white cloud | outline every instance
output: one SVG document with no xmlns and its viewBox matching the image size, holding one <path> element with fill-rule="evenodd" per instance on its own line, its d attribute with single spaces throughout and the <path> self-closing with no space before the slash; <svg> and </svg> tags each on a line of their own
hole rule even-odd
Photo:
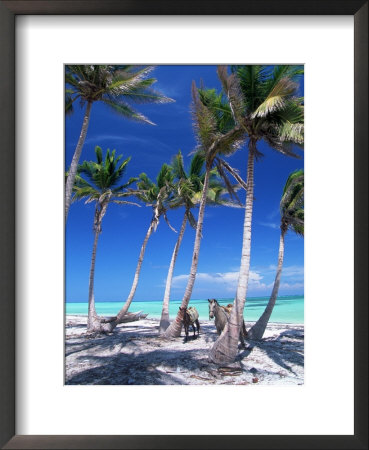
<svg viewBox="0 0 369 450">
<path fill-rule="evenodd" d="M 300 290 L 304 288 L 304 284 L 302 283 L 284 283 L 282 282 L 279 289 L 294 290 L 292 291 Z"/>
<path fill-rule="evenodd" d="M 280 225 L 272 222 L 259 222 L 259 226 L 260 225 L 274 229 L 279 229 L 280 227 Z"/>
<path fill-rule="evenodd" d="M 238 269 L 229 272 L 207 273 L 201 272 L 197 273 L 195 286 L 198 292 L 211 289 L 217 289 L 225 295 L 230 292 L 235 293 L 237 288 L 239 273 Z M 248 292 L 253 292 L 257 295 L 265 295 L 270 293 L 273 286 L 276 266 L 271 265 L 267 268 L 262 270 L 250 270 L 248 288 Z M 304 270 L 303 266 L 286 266 L 282 272 L 282 281 L 280 285 L 280 292 L 285 291 L 293 293 L 303 290 L 304 286 L 303 279 Z M 185 289 L 188 278 L 188 274 L 182 274 L 174 277 L 172 287 L 175 289 Z M 288 282 L 284 281 L 284 278 L 288 278 Z"/>
<path fill-rule="evenodd" d="M 205 283 L 212 286 L 217 285 L 229 291 L 235 292 L 237 286 L 239 275 L 238 270 L 233 272 L 215 273 L 204 273 L 198 272 L 196 278 L 196 285 L 200 287 Z M 249 287 L 255 289 L 262 289 L 267 287 L 266 284 L 261 282 L 263 277 L 258 272 L 254 271 L 250 271 L 249 278 Z M 188 279 L 188 275 L 183 274 L 173 277 L 173 287 L 175 288 L 184 287 L 186 284 Z"/>
<path fill-rule="evenodd" d="M 304 268 L 305 267 L 301 266 L 291 265 L 293 266 L 287 266 L 282 268 L 282 277 L 294 277 L 300 280 L 300 279 L 304 277 Z M 272 272 L 276 270 L 276 265 L 270 265 L 269 268 Z"/>
</svg>

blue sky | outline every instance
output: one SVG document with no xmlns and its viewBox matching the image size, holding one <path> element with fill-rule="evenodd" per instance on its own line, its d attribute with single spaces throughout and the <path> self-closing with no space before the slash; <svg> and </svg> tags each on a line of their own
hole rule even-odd
<svg viewBox="0 0 369 450">
<path fill-rule="evenodd" d="M 190 112 L 192 79 L 198 84 L 202 79 L 206 87 L 220 89 L 215 66 L 168 66 L 157 66 L 152 75 L 159 81 L 153 86 L 174 99 L 174 103 L 154 105 L 137 105 L 137 109 L 157 125 L 153 126 L 127 120 L 110 111 L 104 104 L 93 103 L 90 123 L 80 162 L 95 159 L 94 149 L 97 144 L 105 151 L 109 147 L 125 157 L 132 156 L 126 172 L 125 179 L 145 172 L 154 180 L 162 164 L 168 162 L 181 149 L 187 164 L 190 159 L 189 153 L 196 147 Z M 290 172 L 303 166 L 303 152 L 297 150 L 302 159 L 289 158 L 279 154 L 263 143 L 259 143 L 259 150 L 265 154 L 255 165 L 255 196 L 252 235 L 251 268 L 248 296 L 268 296 L 271 292 L 278 255 L 279 237 L 279 203 L 283 187 Z M 140 248 L 151 219 L 151 208 L 111 204 L 104 218 L 97 253 L 95 280 L 95 301 L 125 301 L 131 287 Z M 207 206 L 205 216 L 197 277 L 192 298 L 232 298 L 235 293 L 241 254 L 244 209 Z M 94 205 L 79 201 L 71 205 L 66 230 L 66 301 L 87 301 L 90 263 L 94 235 L 92 230 L 94 210 Z M 148 243 L 135 300 L 162 300 L 168 268 L 177 236 L 162 219 L 157 230 Z M 304 240 L 289 231 L 286 237 L 284 266 L 279 295 L 303 294 Z M 171 299 L 182 299 L 190 266 L 195 232 L 188 227 L 184 237 L 175 269 Z M 65 119 L 65 145 L 66 167 L 69 167 L 80 132 L 84 110 L 76 105 L 74 114 Z M 246 179 L 247 150 L 243 148 L 229 158 L 230 165 L 239 169 L 241 176 Z M 168 213 L 169 220 L 176 229 L 180 228 L 183 210 L 175 210 Z"/>
</svg>

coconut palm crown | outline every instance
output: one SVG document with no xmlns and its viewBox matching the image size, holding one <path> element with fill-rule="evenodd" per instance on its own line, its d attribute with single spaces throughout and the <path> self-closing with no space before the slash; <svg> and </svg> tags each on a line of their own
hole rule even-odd
<svg viewBox="0 0 369 450">
<path fill-rule="evenodd" d="M 66 65 L 65 72 L 65 81 L 66 85 L 65 96 L 65 108 L 66 114 L 71 114 L 74 109 L 75 102 L 79 101 L 81 107 L 85 107 L 85 111 L 81 131 L 74 154 L 66 183 L 65 200 L 65 217 L 67 218 L 69 210 L 74 182 L 80 157 L 87 133 L 90 117 L 92 104 L 98 101 L 103 103 L 113 111 L 125 118 L 145 123 L 154 124 L 148 118 L 134 109 L 131 105 L 145 103 L 165 103 L 174 101 L 161 93 L 151 89 L 156 79 L 147 77 L 154 67 L 150 66 L 145 67 L 121 65 Z"/>
<path fill-rule="evenodd" d="M 171 168 L 168 164 L 163 164 L 158 174 L 155 182 L 148 177 L 146 173 L 141 173 L 137 182 L 137 188 L 135 192 L 136 197 L 147 205 L 152 207 L 153 211 L 153 216 L 152 220 L 154 229 L 155 232 L 159 222 L 159 219 L 162 215 L 171 229 L 167 216 L 167 211 L 169 208 L 169 203 L 173 196 L 174 184 L 174 177 Z"/>
<path fill-rule="evenodd" d="M 146 78 L 154 70 L 154 66 L 148 66 L 144 67 L 123 65 L 66 65 L 65 81 L 67 86 L 65 93 L 65 109 L 67 114 L 71 114 L 74 109 L 74 105 L 77 99 L 82 107 L 86 104 L 101 101 L 115 112 L 129 119 L 152 124 L 154 123 L 132 107 L 132 104 L 153 103 L 165 103 L 174 101 L 161 93 L 152 89 L 152 85 L 156 82 L 156 78 Z"/>
<path fill-rule="evenodd" d="M 300 169 L 291 173 L 288 178 L 285 185 L 280 203 L 281 223 L 281 231 L 285 233 L 290 229 L 300 236 L 304 236 L 304 170 Z"/>
<path fill-rule="evenodd" d="M 125 173 L 126 169 L 131 157 L 126 158 L 122 162 L 123 155 L 116 156 L 116 150 L 111 151 L 108 148 L 104 158 L 101 147 L 97 146 L 95 148 L 96 161 L 84 161 L 78 168 L 78 173 L 73 190 L 73 201 L 86 198 L 86 204 L 95 201 L 100 205 L 107 201 L 119 204 L 132 204 L 134 203 L 122 200 L 123 197 L 127 197 L 132 195 L 131 191 L 126 189 L 139 179 L 133 176 L 125 184 L 120 184 Z"/>
<path fill-rule="evenodd" d="M 205 161 L 205 155 L 200 151 L 195 153 L 192 158 L 188 170 L 185 170 L 183 158 L 180 149 L 171 162 L 171 166 L 172 172 L 176 181 L 173 197 L 169 204 L 171 209 L 184 207 L 186 216 L 192 228 L 196 228 L 196 220 L 191 211 L 193 208 L 197 207 L 200 201 L 205 177 L 204 165 Z M 228 190 L 220 178 L 217 168 L 213 168 L 210 172 L 209 179 L 209 186 L 207 196 L 207 203 L 216 206 L 238 206 L 238 204 L 228 200 L 224 196 Z M 234 196 L 239 187 L 238 185 L 231 185 L 232 195 Z"/>
<path fill-rule="evenodd" d="M 264 140 L 273 149 L 290 156 L 299 157 L 293 150 L 293 145 L 303 146 L 304 138 L 304 104 L 303 97 L 298 97 L 298 79 L 303 73 L 303 67 L 286 65 L 276 66 L 242 65 L 244 66 L 232 66 L 230 76 L 226 66 L 218 66 L 218 75 L 223 87 L 224 91 L 228 98 L 233 120 L 242 127 L 246 133 L 249 140 L 255 144 L 260 140 Z M 260 150 L 255 148 L 255 157 L 261 156 Z"/>
</svg>

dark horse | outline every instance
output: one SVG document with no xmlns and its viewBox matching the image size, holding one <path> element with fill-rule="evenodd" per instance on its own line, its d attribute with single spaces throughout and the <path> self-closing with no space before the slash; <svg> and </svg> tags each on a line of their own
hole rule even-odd
<svg viewBox="0 0 369 450">
<path fill-rule="evenodd" d="M 184 307 L 179 307 L 179 308 L 183 313 L 183 321 L 185 332 L 185 341 L 186 343 L 188 339 L 188 335 L 189 327 L 191 324 L 193 331 L 195 337 L 196 331 L 195 324 L 197 327 L 197 333 L 199 336 L 200 325 L 198 319 L 199 315 L 195 307 L 191 307 L 187 309 Z"/>
<path fill-rule="evenodd" d="M 209 305 L 209 319 L 215 318 L 215 324 L 218 336 L 220 335 L 228 321 L 233 305 L 229 304 L 226 306 L 220 306 L 216 299 L 208 299 Z M 247 333 L 244 320 L 242 324 L 242 328 L 240 331 L 240 337 L 241 345 L 245 348 L 244 337 L 247 337 Z"/>
</svg>

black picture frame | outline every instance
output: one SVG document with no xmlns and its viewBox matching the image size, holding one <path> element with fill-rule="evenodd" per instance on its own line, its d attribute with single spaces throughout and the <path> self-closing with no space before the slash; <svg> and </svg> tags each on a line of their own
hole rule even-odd
<svg viewBox="0 0 369 450">
<path fill-rule="evenodd" d="M 0 2 L 0 149 L 1 155 L 0 174 L 1 210 L 0 219 L 0 382 L 0 445 L 7 449 L 96 449 L 100 448 L 121 449 L 222 449 L 308 449 L 312 448 L 329 449 L 368 449 L 368 228 L 368 1 L 362 0 L 157 0 L 41 0 L 11 0 Z M 16 224 L 15 204 L 15 16 L 23 14 L 68 14 L 97 15 L 111 14 L 166 15 L 170 14 L 243 15 L 354 15 L 355 68 L 354 111 L 355 116 L 354 135 L 354 175 L 355 179 L 354 220 L 354 268 L 355 272 L 354 291 L 355 325 L 354 340 L 355 348 L 354 379 L 355 383 L 354 398 L 354 435 L 322 436 L 253 436 L 249 435 L 225 436 L 55 436 L 15 436 L 15 303 L 16 283 L 22 280 L 15 280 L 15 228 Z M 344 328 L 343 335 L 337 337 L 337 346 L 344 337 Z"/>
</svg>

